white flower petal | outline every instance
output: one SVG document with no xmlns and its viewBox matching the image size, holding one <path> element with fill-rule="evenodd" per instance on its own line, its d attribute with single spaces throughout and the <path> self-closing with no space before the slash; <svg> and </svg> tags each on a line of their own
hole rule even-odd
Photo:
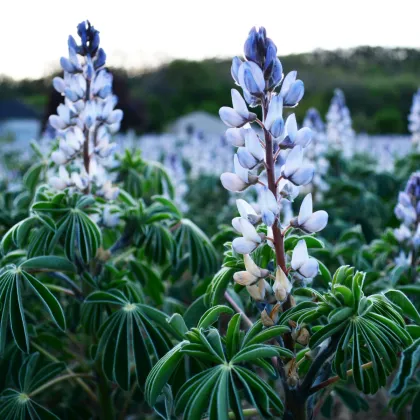
<svg viewBox="0 0 420 420">
<path fill-rule="evenodd" d="M 245 120 L 247 120 L 249 116 L 249 111 L 248 109 L 245 101 L 237 89 L 231 89 L 231 93 L 232 99 L 233 109 Z"/>
<path fill-rule="evenodd" d="M 260 236 L 257 232 L 255 228 L 247 219 L 241 218 L 240 222 L 241 226 L 241 231 L 244 238 L 250 241 L 252 241 L 258 244 L 261 243 L 262 240 Z"/>
<path fill-rule="evenodd" d="M 277 96 L 273 96 L 270 103 L 268 112 L 266 118 L 264 122 L 266 128 L 270 131 L 271 127 L 275 120 L 280 119 L 282 118 L 283 110 L 283 99 L 281 96 L 275 95 Z"/>
<path fill-rule="evenodd" d="M 310 193 L 305 196 L 305 197 L 302 202 L 299 213 L 298 218 L 298 223 L 299 225 L 303 225 L 309 218 L 312 214 L 313 209 L 312 194 Z"/>
<path fill-rule="evenodd" d="M 245 132 L 244 128 L 229 128 L 226 132 L 226 138 L 229 143 L 236 147 L 240 147 L 245 145 L 245 135 L 244 137 Z"/>
<path fill-rule="evenodd" d="M 258 277 L 254 275 L 247 271 L 240 271 L 235 273 L 234 272 L 233 279 L 234 281 L 239 284 L 244 286 L 248 286 L 253 284 L 254 283 L 258 280 Z"/>
<path fill-rule="evenodd" d="M 267 282 L 263 279 L 260 279 L 257 284 L 251 286 L 247 286 L 246 288 L 251 297 L 255 300 L 260 301 L 264 300 L 264 299 L 266 292 L 266 286 Z"/>
<path fill-rule="evenodd" d="M 298 132 L 297 127 L 297 123 L 295 114 L 294 113 L 289 115 L 286 121 L 285 126 L 287 134 L 292 142 L 294 142 L 297 134 Z"/>
<path fill-rule="evenodd" d="M 241 127 L 246 121 L 243 117 L 236 112 L 233 108 L 227 107 L 222 107 L 219 111 L 219 115 L 221 119 L 227 126 L 232 127 Z"/>
<path fill-rule="evenodd" d="M 257 216 L 257 214 L 252 206 L 244 200 L 242 199 L 237 199 L 236 202 L 236 206 L 237 204 L 238 211 L 242 218 L 248 219 L 248 215 L 252 215 Z"/>
<path fill-rule="evenodd" d="M 242 238 L 235 238 L 232 242 L 232 247 L 234 251 L 240 254 L 248 254 L 255 250 L 258 244 L 254 242 L 241 237 Z"/>
<path fill-rule="evenodd" d="M 234 157 L 234 168 L 235 172 L 242 181 L 247 184 L 249 183 L 249 179 L 248 175 L 249 173 L 248 169 L 244 168 L 240 163 L 237 154 L 235 154 Z"/>
<path fill-rule="evenodd" d="M 258 265 L 254 262 L 249 254 L 245 254 L 244 257 L 244 262 L 246 270 L 246 271 L 250 273 L 257 278 L 262 276 L 263 273 L 262 272 L 261 268 L 257 266 Z"/>
<path fill-rule="evenodd" d="M 297 72 L 295 71 L 291 71 L 285 76 L 279 95 L 283 97 L 287 94 L 291 86 L 295 81 L 296 80 Z"/>
<path fill-rule="evenodd" d="M 313 258 L 309 258 L 299 269 L 299 273 L 306 278 L 312 278 L 316 276 L 318 274 L 319 264 L 317 260 Z"/>
<path fill-rule="evenodd" d="M 315 171 L 314 167 L 311 165 L 306 165 L 296 170 L 289 178 L 295 185 L 299 186 L 303 185 L 303 186 L 308 184 L 312 181 Z"/>
<path fill-rule="evenodd" d="M 328 213 L 323 210 L 319 210 L 321 211 L 317 211 L 310 216 L 302 225 L 303 229 L 308 232 L 313 233 L 318 232 L 325 228 L 328 222 Z"/>
<path fill-rule="evenodd" d="M 226 172 L 221 175 L 220 179 L 222 184 L 224 188 L 232 192 L 238 192 L 242 191 L 249 186 L 248 185 L 248 184 L 243 181 L 237 174 Z"/>
<path fill-rule="evenodd" d="M 286 178 L 288 178 L 292 175 L 301 167 L 303 158 L 302 148 L 298 145 L 291 150 L 286 159 L 285 165 L 284 165 L 283 169 L 283 173 Z"/>
<path fill-rule="evenodd" d="M 247 131 L 246 129 L 245 140 L 245 144 L 247 149 L 258 161 L 262 161 L 264 158 L 265 154 L 264 150 L 261 145 L 257 135 L 253 129 L 248 129 Z"/>
<path fill-rule="evenodd" d="M 299 130 L 296 135 L 294 142 L 296 145 L 300 145 L 303 148 L 307 147 L 311 142 L 312 138 L 312 131 L 309 127 L 304 127 Z"/>
<path fill-rule="evenodd" d="M 257 159 L 250 153 L 248 149 L 244 147 L 240 147 L 237 151 L 237 154 L 240 165 L 245 168 L 251 169 L 253 168 L 259 163 Z"/>
<path fill-rule="evenodd" d="M 309 257 L 305 240 L 300 240 L 295 247 L 293 251 L 291 265 L 294 270 L 299 270 L 299 269 L 309 258 Z"/>
</svg>

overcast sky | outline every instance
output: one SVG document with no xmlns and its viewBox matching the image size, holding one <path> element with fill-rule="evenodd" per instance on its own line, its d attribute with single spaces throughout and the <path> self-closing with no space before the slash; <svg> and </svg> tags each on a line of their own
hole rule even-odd
<svg viewBox="0 0 420 420">
<path fill-rule="evenodd" d="M 330 49 L 354 47 L 358 45 L 420 47 L 420 32 L 419 28 L 420 4 L 419 0 L 351 0 L 253 0 L 112 0 L 4 0 L 0 10 L 0 73 L 16 78 L 44 76 L 57 68 L 60 56 L 65 55 L 68 34 L 76 35 L 76 25 L 87 18 L 101 33 L 101 44 L 107 53 L 109 65 L 131 68 L 147 67 L 174 58 L 199 59 L 206 57 L 226 57 L 240 54 L 250 27 L 263 24 L 278 47 L 279 55 L 309 51 L 317 48 Z"/>
</svg>

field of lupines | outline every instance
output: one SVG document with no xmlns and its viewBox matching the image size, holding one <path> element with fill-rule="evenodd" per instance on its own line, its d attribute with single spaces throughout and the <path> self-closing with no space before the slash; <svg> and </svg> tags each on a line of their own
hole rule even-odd
<svg viewBox="0 0 420 420">
<path fill-rule="evenodd" d="M 50 133 L 21 152 L 3 149 L 0 201 L 1 268 L 0 275 L 0 419 L 223 419 L 265 418 L 294 419 L 337 418 L 339 410 L 366 411 L 369 419 L 379 415 L 372 396 L 382 394 L 381 417 L 417 419 L 420 414 L 420 271 L 418 267 L 420 240 L 420 92 L 415 93 L 408 121 L 413 145 L 404 157 L 393 156 L 389 168 L 379 165 L 375 154 L 361 153 L 342 90 L 335 90 L 325 121 L 316 109 L 310 109 L 303 121 L 297 121 L 293 110 L 304 98 L 304 83 L 295 69 L 283 69 L 275 44 L 262 28 L 252 28 L 244 43 L 244 56 L 232 59 L 232 104 L 220 104 L 220 117 L 227 129 L 222 137 L 196 131 L 183 136 L 155 135 L 135 139 L 117 134 L 123 118 L 97 30 L 87 21 L 77 25 L 78 38 L 68 37 L 68 57 L 60 58 L 63 76 L 54 78 L 53 85 L 64 99 L 49 120 Z"/>
</svg>

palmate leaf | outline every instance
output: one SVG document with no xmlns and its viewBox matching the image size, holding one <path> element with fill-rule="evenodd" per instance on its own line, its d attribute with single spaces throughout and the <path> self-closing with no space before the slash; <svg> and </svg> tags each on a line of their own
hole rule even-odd
<svg viewBox="0 0 420 420">
<path fill-rule="evenodd" d="M 155 194 L 168 194 L 172 199 L 174 195 L 174 187 L 170 178 L 163 165 L 158 162 L 146 161 L 141 158 L 141 152 L 137 150 L 133 152 L 127 149 L 124 156 L 119 157 L 120 165 L 114 169 L 118 170 L 119 176 L 123 184 L 124 189 L 134 197 L 137 198 L 143 197 L 146 195 L 151 196 Z"/>
<path fill-rule="evenodd" d="M 410 346 L 403 351 L 400 365 L 390 390 L 391 394 L 395 397 L 399 396 L 405 392 L 411 380 L 416 369 L 420 364 L 420 337 Z M 420 391 L 420 383 L 419 385 L 419 393 Z"/>
<path fill-rule="evenodd" d="M 19 371 L 18 376 L 17 384 L 18 390 L 10 388 L 3 391 L 0 395 L 0 419 L 11 420 L 41 419 L 52 420 L 56 420 L 58 417 L 45 408 L 40 405 L 32 398 L 31 393 L 63 371 L 65 367 L 65 363 L 54 363 L 42 364 L 38 353 L 34 353 L 24 359 Z"/>
<path fill-rule="evenodd" d="M 113 313 L 101 326 L 98 333 L 100 339 L 96 356 L 101 357 L 104 371 L 109 379 L 116 382 L 124 389 L 129 389 L 131 384 L 131 369 L 133 365 L 138 383 L 142 386 L 150 370 L 156 361 L 167 353 L 171 346 L 170 335 L 181 340 L 183 336 L 172 326 L 167 321 L 167 315 L 158 310 L 144 304 L 132 303 L 119 290 L 111 290 L 107 292 L 94 292 L 87 297 L 86 304 L 105 303 L 116 305 L 119 309 Z"/>
<path fill-rule="evenodd" d="M 145 394 L 148 403 L 153 406 L 164 388 L 170 381 L 184 355 L 197 360 L 202 365 L 202 371 L 194 375 L 177 390 L 175 397 L 175 413 L 188 420 L 198 419 L 204 414 L 211 420 L 231 418 L 232 413 L 239 419 L 244 419 L 241 402 L 244 397 L 251 405 L 257 409 L 261 418 L 271 418 L 275 415 L 280 415 L 283 410 L 282 402 L 276 392 L 251 369 L 251 365 L 260 366 L 273 376 L 277 374 L 270 361 L 271 357 L 280 357 L 286 360 L 293 358 L 293 353 L 283 347 L 263 344 L 281 334 L 291 330 L 285 326 L 277 326 L 265 328 L 260 321 L 254 324 L 245 335 L 240 330 L 240 314 L 236 314 L 230 320 L 225 337 L 221 337 L 219 332 L 214 328 L 193 328 L 184 335 L 186 339 L 179 344 L 161 359 L 152 369 L 146 381 Z M 201 325 L 210 325 L 222 311 L 221 307 L 209 309 L 200 321 Z"/>
<path fill-rule="evenodd" d="M 64 330 L 66 326 L 65 318 L 63 310 L 59 302 L 51 292 L 37 278 L 30 274 L 31 266 L 36 271 L 40 271 L 40 262 L 43 261 L 43 270 L 56 270 L 61 263 L 65 269 L 71 269 L 72 265 L 68 261 L 63 258 L 57 257 L 41 257 L 26 261 L 19 266 L 13 265 L 7 266 L 0 271 L 0 303 L 1 307 L 0 322 L 0 354 L 2 354 L 5 347 L 8 327 L 9 325 L 16 345 L 24 352 L 29 352 L 29 338 L 24 306 L 27 305 L 27 299 L 24 299 L 24 294 L 32 295 L 38 298 L 41 303 L 52 319 L 60 329 Z"/>
<path fill-rule="evenodd" d="M 32 211 L 36 214 L 43 220 L 51 220 L 55 225 L 54 233 L 48 245 L 49 254 L 53 251 L 56 245 L 61 242 L 63 244 L 65 254 L 71 261 L 75 261 L 79 258 L 86 264 L 96 256 L 97 250 L 101 244 L 102 236 L 100 229 L 90 217 L 88 211 L 94 210 L 95 205 L 95 201 L 93 197 L 88 195 L 76 195 L 69 197 L 64 193 L 60 193 L 55 196 L 49 201 L 37 201 L 32 206 Z"/>
<path fill-rule="evenodd" d="M 355 272 L 349 266 L 343 266 L 335 273 L 330 291 L 322 296 L 310 289 L 312 294 L 319 300 L 313 316 L 326 315 L 329 323 L 317 330 L 312 336 L 309 345 L 312 350 L 328 339 L 334 337 L 338 343 L 333 362 L 334 369 L 342 379 L 347 379 L 347 369 L 352 368 L 354 381 L 358 389 L 367 394 L 376 392 L 379 387 L 386 385 L 386 379 L 395 367 L 397 362 L 397 355 L 400 350 L 411 344 L 412 339 L 406 328 L 404 320 L 399 311 L 400 307 L 393 303 L 385 295 L 373 295 L 365 298 L 363 291 L 364 274 Z M 398 302 L 415 318 L 415 314 L 402 297 L 398 296 Z M 299 312 L 299 306 L 307 305 L 312 302 L 304 302 L 294 308 L 289 312 Z M 292 319 L 287 310 L 280 318 L 281 323 L 287 318 Z M 368 363 L 372 364 L 372 369 L 363 369 L 362 365 Z M 298 322 L 303 322 L 301 317 Z"/>
<path fill-rule="evenodd" d="M 188 254 L 188 265 L 190 273 L 194 275 L 204 276 L 212 274 L 217 270 L 218 255 L 209 238 L 189 219 L 181 219 L 177 224 L 174 237 L 176 245 L 176 260 L 181 262 L 184 256 Z"/>
</svg>

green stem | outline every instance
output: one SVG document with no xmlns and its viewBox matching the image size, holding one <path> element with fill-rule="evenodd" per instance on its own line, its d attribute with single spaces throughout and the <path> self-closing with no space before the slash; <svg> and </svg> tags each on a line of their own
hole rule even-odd
<svg viewBox="0 0 420 420">
<path fill-rule="evenodd" d="M 96 368 L 98 376 L 98 380 L 99 402 L 101 407 L 102 415 L 102 420 L 115 420 L 114 408 L 112 400 L 111 391 L 108 381 L 102 367 L 101 360 L 96 364 Z"/>
<path fill-rule="evenodd" d="M 75 296 L 75 294 L 72 290 L 65 288 L 52 284 L 44 284 L 48 289 L 60 292 L 71 296 Z"/>
<path fill-rule="evenodd" d="M 28 395 L 31 399 L 32 398 L 46 389 L 55 384 L 68 379 L 85 377 L 86 378 L 92 378 L 92 375 L 88 374 L 79 374 L 73 373 L 71 374 L 63 375 L 55 378 L 47 382 L 43 385 L 39 387 L 32 392 Z"/>
<path fill-rule="evenodd" d="M 226 299 L 235 310 L 237 313 L 241 314 L 242 319 L 246 322 L 249 327 L 253 327 L 253 323 L 244 312 L 237 304 L 230 295 L 228 291 L 226 290 L 224 294 L 225 299 Z"/>
<path fill-rule="evenodd" d="M 87 384 L 79 377 L 75 377 L 74 380 L 83 388 L 93 401 L 97 402 L 98 400 L 97 396 L 95 394 Z M 58 363 L 61 361 L 58 359 L 46 350 L 41 347 L 35 343 L 31 342 L 32 346 L 51 360 Z M 67 367 L 66 370 L 69 374 L 74 375 L 76 375 L 74 371 Z"/>
</svg>

